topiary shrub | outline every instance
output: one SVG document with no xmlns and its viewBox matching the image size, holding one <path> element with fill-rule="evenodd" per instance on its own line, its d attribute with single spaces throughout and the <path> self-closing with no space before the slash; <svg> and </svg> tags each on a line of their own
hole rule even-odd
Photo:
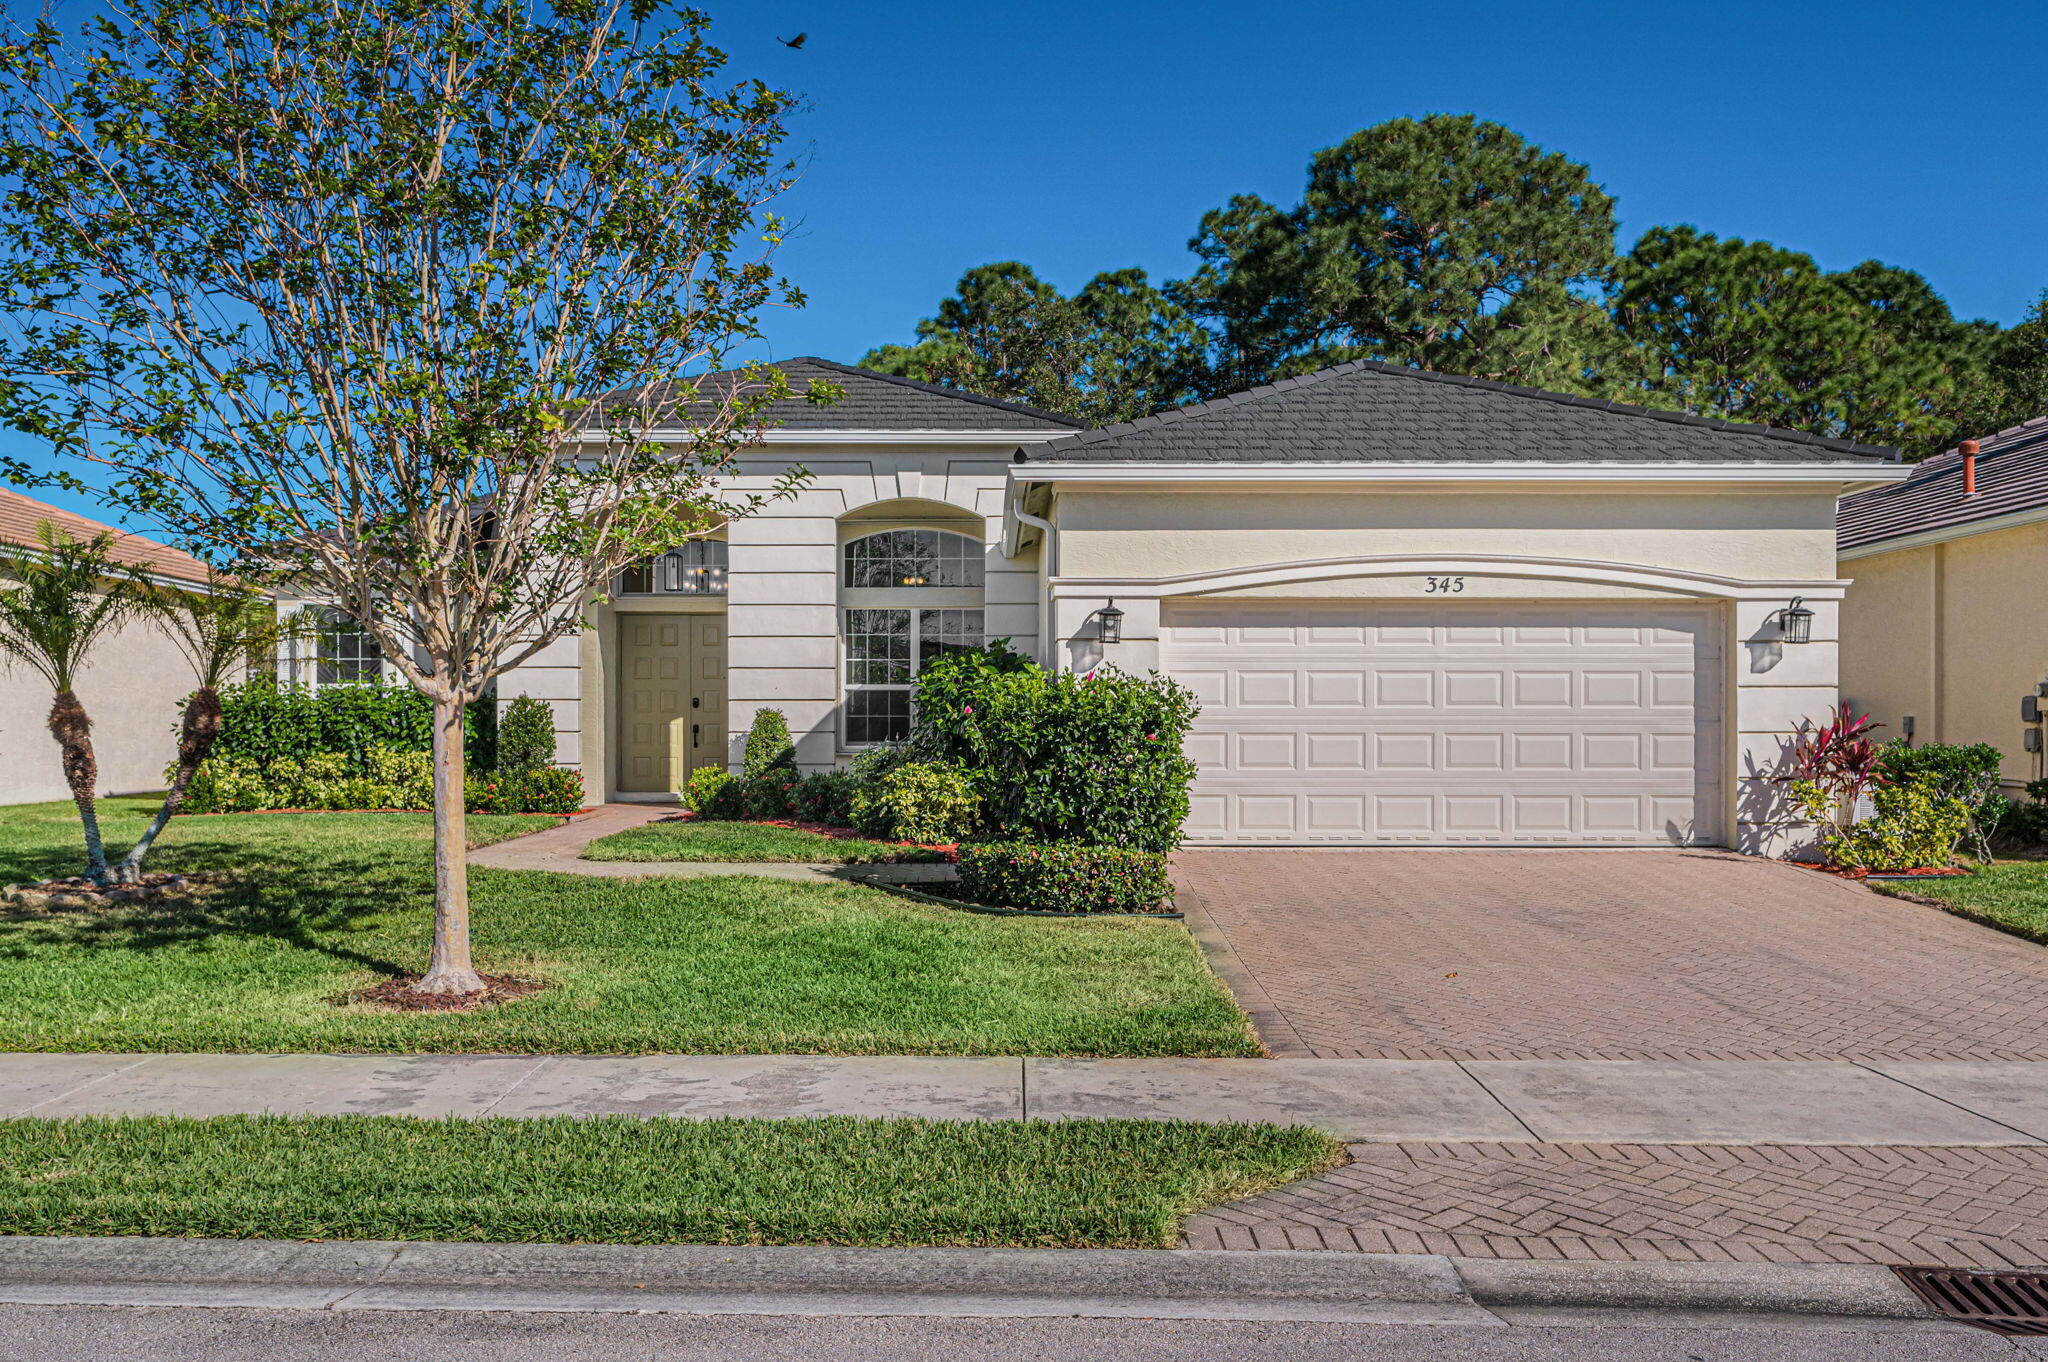
<svg viewBox="0 0 2048 1362">
<path fill-rule="evenodd" d="M 556 755 L 556 733 L 552 708 L 546 702 L 522 693 L 506 705 L 497 733 L 497 771 L 502 774 L 518 773 L 554 767 Z"/>
<path fill-rule="evenodd" d="M 1179 846 L 1196 768 L 1182 747 L 1198 707 L 1191 692 L 1158 673 L 1138 678 L 1108 667 L 1083 675 L 1049 671 L 992 647 L 943 656 L 926 663 L 918 679 L 919 751 L 967 770 L 983 802 L 982 824 L 1002 839 L 1122 846 L 1166 854 Z"/>
<path fill-rule="evenodd" d="M 778 709 L 766 708 L 758 711 L 746 738 L 742 772 L 749 778 L 761 777 L 772 771 L 794 771 L 796 767 L 795 751 L 785 715 Z"/>
<path fill-rule="evenodd" d="M 820 772 L 805 776 L 796 786 L 792 801 L 794 817 L 804 821 L 838 827 L 851 827 L 853 822 L 851 805 L 858 783 L 855 777 L 846 772 Z"/>
<path fill-rule="evenodd" d="M 939 845 L 959 842 L 976 831 L 981 800 L 966 772 L 946 763 L 911 760 L 895 766 L 876 779 L 857 783 L 848 805 L 853 827 L 866 836 Z"/>
<path fill-rule="evenodd" d="M 996 842 L 961 846 L 958 861 L 958 887 L 967 900 L 985 905 L 1079 913 L 1140 913 L 1160 911 L 1172 898 L 1166 855 L 1129 848 L 1059 843 Z"/>
<path fill-rule="evenodd" d="M 685 807 L 703 818 L 725 820 L 739 816 L 739 792 L 736 786 L 737 778 L 723 767 L 705 766 L 693 771 L 686 780 L 680 794 Z"/>
<path fill-rule="evenodd" d="M 264 679 L 220 688 L 221 728 L 213 750 L 218 755 L 245 757 L 261 765 L 331 753 L 341 753 L 351 774 L 367 774 L 367 753 L 373 749 L 431 751 L 432 739 L 432 702 L 409 686 L 372 683 L 324 685 L 316 689 Z M 483 713 L 497 702 L 488 698 L 470 705 L 465 715 L 467 760 L 473 770 L 491 769 L 494 727 Z"/>
</svg>

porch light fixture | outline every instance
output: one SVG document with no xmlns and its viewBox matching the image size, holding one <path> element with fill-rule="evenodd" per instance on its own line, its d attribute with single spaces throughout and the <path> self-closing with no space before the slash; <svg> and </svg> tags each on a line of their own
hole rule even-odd
<svg viewBox="0 0 2048 1362">
<path fill-rule="evenodd" d="M 1790 644 L 1804 644 L 1810 641 L 1811 622 L 1815 613 L 1803 605 L 1803 598 L 1796 597 L 1774 616 L 1783 642 Z"/>
<path fill-rule="evenodd" d="M 1097 636 L 1098 641 L 1104 644 L 1120 643 L 1121 639 L 1121 631 L 1124 612 L 1117 608 L 1112 597 L 1103 608 L 1096 612 Z"/>
</svg>

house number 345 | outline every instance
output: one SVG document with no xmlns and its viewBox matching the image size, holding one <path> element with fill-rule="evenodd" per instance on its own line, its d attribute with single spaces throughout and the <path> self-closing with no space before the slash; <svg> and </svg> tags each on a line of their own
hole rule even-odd
<svg viewBox="0 0 2048 1362">
<path fill-rule="evenodd" d="M 1427 594 L 1460 594 L 1465 588 L 1465 578 L 1461 576 L 1427 576 L 1425 590 Z"/>
</svg>

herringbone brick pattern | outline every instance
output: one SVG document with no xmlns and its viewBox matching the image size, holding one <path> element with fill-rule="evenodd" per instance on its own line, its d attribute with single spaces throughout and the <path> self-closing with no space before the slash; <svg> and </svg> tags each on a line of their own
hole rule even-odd
<svg viewBox="0 0 2048 1362">
<path fill-rule="evenodd" d="M 2048 1265 L 2048 1148 L 1903 1148 L 1895 1147 L 1390 1144 L 1353 1146 L 1353 1162 L 1328 1174 L 1195 1216 L 1184 1231 L 1188 1247 L 1219 1249 L 1280 1248 L 1542 1259 L 1894 1263 L 1989 1267 Z"/>
<path fill-rule="evenodd" d="M 1176 861 L 1183 906 L 1274 1053 L 1334 1057 L 1438 1059 L 2048 1059 L 2048 950 L 1943 913 L 1784 865 L 1715 852 L 1385 850 L 1186 851 Z"/>
</svg>

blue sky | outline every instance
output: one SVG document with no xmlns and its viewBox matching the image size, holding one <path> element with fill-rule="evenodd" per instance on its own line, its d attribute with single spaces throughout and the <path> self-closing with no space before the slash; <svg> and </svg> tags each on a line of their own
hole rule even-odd
<svg viewBox="0 0 2048 1362">
<path fill-rule="evenodd" d="M 802 222 L 779 263 L 810 295 L 808 308 L 764 319 L 771 357 L 812 353 L 851 362 L 876 343 L 904 339 L 970 265 L 1019 258 L 1069 290 L 1099 270 L 1137 264 L 1163 280 L 1193 267 L 1184 247 L 1202 212 L 1241 190 L 1292 203 L 1312 152 L 1389 116 L 1471 111 L 1584 162 L 1619 201 L 1624 245 L 1649 226 L 1680 222 L 1810 252 L 1831 269 L 1872 257 L 1922 271 L 1960 314 L 2011 322 L 2048 283 L 2048 99 L 2038 75 L 2048 64 L 2048 4 L 1832 4 L 1723 0 L 1711 5 L 1551 3 L 1314 4 L 1134 3 L 763 3 L 710 5 L 734 71 L 801 91 L 811 104 L 795 125 L 807 168 L 785 207 Z M 32 454 L 19 437 L 0 435 L 0 449 Z M 800 52 L 775 40 L 808 32 Z"/>
</svg>

